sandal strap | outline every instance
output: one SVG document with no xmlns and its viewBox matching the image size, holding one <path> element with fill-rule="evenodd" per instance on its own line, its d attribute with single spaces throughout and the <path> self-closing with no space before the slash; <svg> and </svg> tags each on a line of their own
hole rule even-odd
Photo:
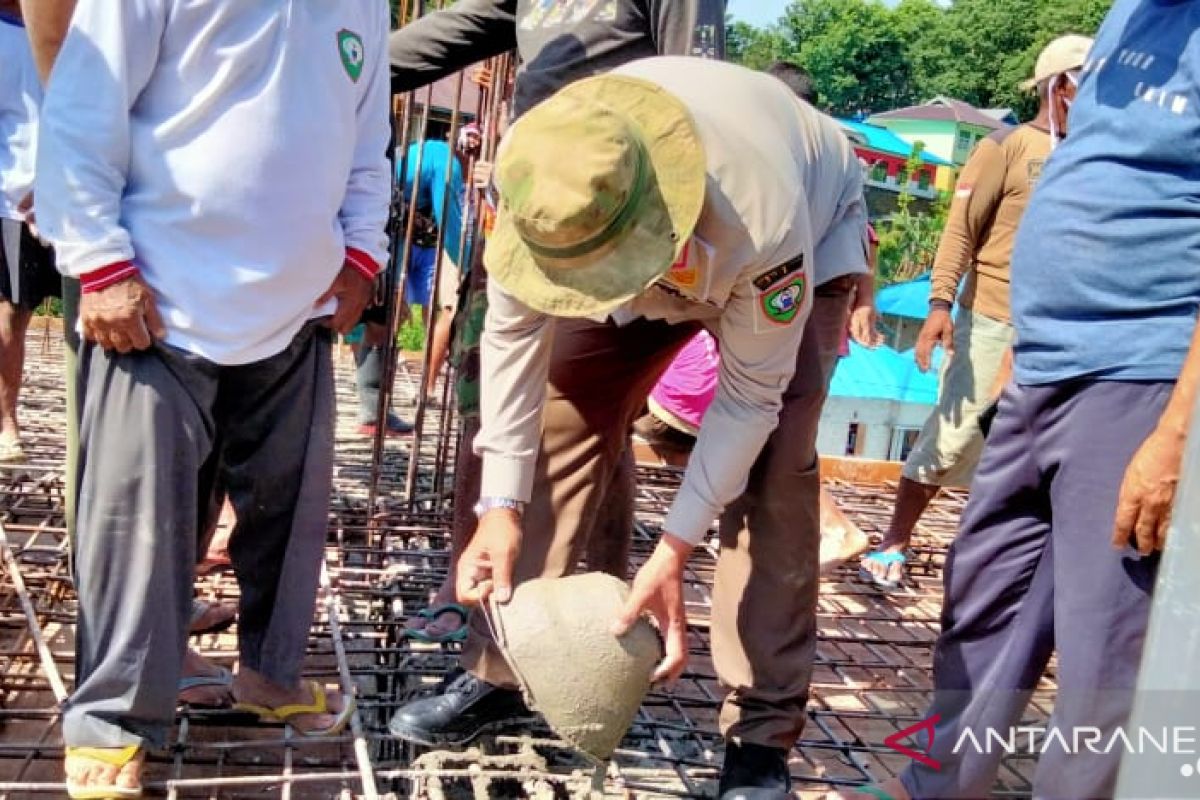
<svg viewBox="0 0 1200 800">
<path fill-rule="evenodd" d="M 871 796 L 879 800 L 896 800 L 893 796 L 880 787 L 873 785 L 857 786 L 854 791 Z"/>
<path fill-rule="evenodd" d="M 885 566 L 890 566 L 894 564 L 904 564 L 907 560 L 906 554 L 902 551 L 892 551 L 886 552 L 877 550 L 867 554 L 864 558 L 881 564 Z"/>
<path fill-rule="evenodd" d="M 122 767 L 134 760 L 141 751 L 141 746 L 137 744 L 133 744 L 120 748 L 76 747 L 66 747 L 65 752 L 68 757 L 82 758 L 93 761 L 97 761 L 115 767 Z"/>
<path fill-rule="evenodd" d="M 313 697 L 312 702 L 307 704 L 291 704 L 279 706 L 271 709 L 273 716 L 282 723 L 293 717 L 306 714 L 324 714 L 328 712 L 328 704 L 325 690 L 315 681 L 311 680 L 306 682 Z"/>
</svg>

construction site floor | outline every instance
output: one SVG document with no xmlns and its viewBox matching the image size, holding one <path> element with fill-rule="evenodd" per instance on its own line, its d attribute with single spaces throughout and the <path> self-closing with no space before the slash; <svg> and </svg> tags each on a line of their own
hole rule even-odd
<svg viewBox="0 0 1200 800">
<path fill-rule="evenodd" d="M 435 410 L 426 412 L 411 503 L 404 491 L 413 438 L 394 438 L 385 443 L 374 514 L 368 512 L 373 446 L 356 432 L 353 359 L 341 352 L 337 361 L 339 413 L 334 491 L 319 611 L 309 637 L 307 675 L 355 691 L 359 706 L 351 728 L 334 740 L 307 741 L 285 725 L 264 725 L 234 712 L 181 708 L 168 748 L 151 752 L 146 770 L 147 796 L 220 800 L 240 798 L 555 798 L 587 796 L 594 770 L 543 728 L 521 735 L 484 739 L 468 752 L 425 752 L 387 736 L 387 721 L 398 706 L 432 688 L 456 663 L 456 645 L 422 645 L 403 637 L 404 620 L 423 606 L 446 570 L 456 424 Z M 32 330 L 21 410 L 30 465 L 0 470 L 0 798 L 63 797 L 60 704 L 72 688 L 75 603 L 64 517 L 65 399 L 60 334 Z M 918 529 L 907 588 L 887 595 L 858 581 L 856 564 L 843 567 L 822 583 L 818 613 L 819 637 L 805 734 L 790 756 L 799 798 L 821 797 L 829 789 L 882 779 L 905 767 L 907 759 L 884 744 L 885 738 L 921 720 L 929 698 L 931 649 L 939 627 L 942 565 L 966 495 L 951 491 L 937 499 Z M 603 782 L 606 797 L 712 797 L 723 751 L 716 719 L 722 694 L 710 657 L 709 617 L 716 544 L 712 541 L 695 552 L 687 576 L 691 665 L 675 688 L 650 693 Z M 640 467 L 635 565 L 647 556 L 682 474 L 675 468 Z M 890 515 L 895 486 L 832 480 L 826 483 L 844 510 L 869 534 L 880 534 Z M 218 664 L 236 666 L 236 626 L 231 632 L 195 638 L 193 645 Z M 1005 763 L 996 791 L 998 796 L 1027 797 L 1032 764 L 1018 759 Z M 219 570 L 196 581 L 200 596 L 236 603 L 238 590 L 231 572 Z M 396 377 L 397 410 L 411 420 L 417 368 L 404 367 Z M 1055 690 L 1048 676 L 1029 711 L 1030 720 L 1044 719 Z"/>
</svg>

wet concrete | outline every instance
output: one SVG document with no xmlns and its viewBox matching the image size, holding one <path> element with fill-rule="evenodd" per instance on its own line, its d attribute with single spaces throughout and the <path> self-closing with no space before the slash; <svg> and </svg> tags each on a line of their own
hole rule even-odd
<svg viewBox="0 0 1200 800">
<path fill-rule="evenodd" d="M 498 637 L 509 661 L 520 678 L 528 703 L 541 713 L 559 736 L 599 762 L 609 758 L 627 731 L 649 687 L 653 668 L 662 655 L 658 634 L 645 619 L 619 640 L 609 632 L 629 593 L 628 585 L 616 578 L 599 572 L 556 579 L 540 579 L 521 584 L 508 605 L 492 607 Z"/>
</svg>

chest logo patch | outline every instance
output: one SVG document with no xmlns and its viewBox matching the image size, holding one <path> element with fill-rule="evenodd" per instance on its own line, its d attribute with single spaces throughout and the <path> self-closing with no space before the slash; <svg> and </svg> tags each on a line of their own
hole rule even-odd
<svg viewBox="0 0 1200 800">
<path fill-rule="evenodd" d="M 353 82 L 357 82 L 362 72 L 365 59 L 365 51 L 362 39 L 357 33 L 343 28 L 337 35 L 337 45 L 342 64 L 347 74 Z"/>
</svg>

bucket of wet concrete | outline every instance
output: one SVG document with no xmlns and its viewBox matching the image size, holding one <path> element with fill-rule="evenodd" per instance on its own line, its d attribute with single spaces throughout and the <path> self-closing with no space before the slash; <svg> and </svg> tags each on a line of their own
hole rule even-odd
<svg viewBox="0 0 1200 800">
<path fill-rule="evenodd" d="M 659 636 L 644 618 L 622 637 L 615 637 L 610 630 L 629 595 L 629 585 L 609 574 L 591 573 L 560 578 L 530 580 L 517 587 L 509 603 L 489 606 L 496 640 L 522 686 L 528 704 L 542 714 L 556 733 L 583 753 L 602 762 L 610 757 L 627 731 L 650 685 L 652 673 L 662 654 Z"/>
</svg>

